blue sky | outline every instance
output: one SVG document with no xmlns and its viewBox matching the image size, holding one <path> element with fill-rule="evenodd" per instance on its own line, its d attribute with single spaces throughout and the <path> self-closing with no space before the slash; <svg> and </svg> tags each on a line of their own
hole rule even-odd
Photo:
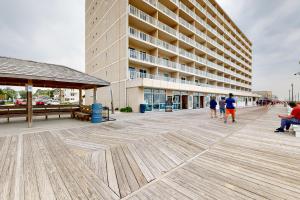
<svg viewBox="0 0 300 200">
<path fill-rule="evenodd" d="M 53 63 L 67 65 L 83 71 L 84 67 L 84 0 L 45 0 L 41 1 L 31 0 L 1 0 L 0 7 L 0 55 Z M 300 71 L 300 20 L 299 16 L 300 10 L 300 0 L 217 0 L 227 13 L 250 39 L 253 43 L 253 89 L 262 90 L 271 90 L 280 97 L 285 98 L 288 96 L 288 90 L 292 81 L 295 85 L 295 94 L 300 90 L 300 77 L 293 76 L 293 73 Z"/>
</svg>

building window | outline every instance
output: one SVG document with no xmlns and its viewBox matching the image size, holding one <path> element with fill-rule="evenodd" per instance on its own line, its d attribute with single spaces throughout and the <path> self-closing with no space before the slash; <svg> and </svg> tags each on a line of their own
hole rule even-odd
<svg viewBox="0 0 300 200">
<path fill-rule="evenodd" d="M 136 70 L 134 67 L 129 67 L 129 71 L 130 79 L 134 79 L 135 78 Z"/>
<path fill-rule="evenodd" d="M 146 78 L 147 76 L 147 71 L 143 69 L 141 69 L 139 70 L 140 74 L 140 78 Z"/>
<path fill-rule="evenodd" d="M 135 49 L 133 48 L 129 48 L 130 53 L 130 57 L 133 58 L 137 58 L 135 51 Z"/>
<path fill-rule="evenodd" d="M 144 61 L 146 60 L 146 52 L 142 51 L 140 51 L 140 59 Z"/>
<path fill-rule="evenodd" d="M 140 38 L 145 41 L 147 41 L 147 35 L 145 33 L 141 32 L 140 33 Z"/>
<path fill-rule="evenodd" d="M 146 89 L 145 87 L 144 92 L 144 100 L 146 105 L 146 109 L 147 111 L 158 110 L 163 110 L 165 109 L 166 99 L 166 92 L 165 90 L 151 89 Z"/>
</svg>

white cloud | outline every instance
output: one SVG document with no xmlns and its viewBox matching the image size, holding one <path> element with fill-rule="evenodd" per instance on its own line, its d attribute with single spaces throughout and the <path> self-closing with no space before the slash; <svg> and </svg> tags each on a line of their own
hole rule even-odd
<svg viewBox="0 0 300 200">
<path fill-rule="evenodd" d="M 21 58 L 51 63 L 67 65 L 80 70 L 84 72 L 84 32 L 84 23 L 85 19 L 84 8 L 84 0 L 62 0 L 43 1 L 29 0 L 25 1 L 21 0 L 12 0 L 8 1 L 1 1 L 0 12 L 0 55 L 5 56 Z"/>
<path fill-rule="evenodd" d="M 295 94 L 300 90 L 300 77 L 292 76 L 296 71 L 300 71 L 300 66 L 298 62 L 300 59 L 300 20 L 299 16 L 300 8 L 300 0 L 287 0 L 283 1 L 279 0 L 250 0 L 252 1 L 244 0 L 217 0 L 224 8 L 226 12 L 230 15 L 250 39 L 253 43 L 253 81 L 254 89 L 267 90 L 271 90 L 282 98 L 286 98 L 292 82 L 295 84 Z"/>
</svg>

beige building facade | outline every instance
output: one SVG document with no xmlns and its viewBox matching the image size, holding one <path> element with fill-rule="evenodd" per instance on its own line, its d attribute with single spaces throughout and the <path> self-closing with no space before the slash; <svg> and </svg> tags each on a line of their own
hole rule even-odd
<svg viewBox="0 0 300 200">
<path fill-rule="evenodd" d="M 139 105 L 145 102 L 148 111 L 159 110 L 164 110 L 167 102 L 172 102 L 173 109 L 194 109 L 206 107 L 211 96 L 222 97 L 231 92 L 237 97 L 239 106 L 245 106 L 252 105 L 258 95 L 252 93 L 252 44 L 228 16 L 215 0 L 86 0 L 86 72 L 107 81 L 111 82 L 111 87 L 98 90 L 98 101 L 107 106 L 111 106 L 111 99 L 113 99 L 114 107 L 119 108 L 131 106 L 134 111 L 139 111 Z M 87 92 L 87 102 L 89 102 L 89 93 Z"/>
<path fill-rule="evenodd" d="M 261 98 L 273 99 L 273 96 L 272 91 L 254 91 L 252 92 L 261 96 Z"/>
</svg>

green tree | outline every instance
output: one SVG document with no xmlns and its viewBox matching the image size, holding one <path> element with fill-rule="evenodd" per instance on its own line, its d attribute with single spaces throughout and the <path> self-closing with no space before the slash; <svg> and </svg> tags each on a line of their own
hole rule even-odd
<svg viewBox="0 0 300 200">
<path fill-rule="evenodd" d="M 22 90 L 20 91 L 19 92 L 20 98 L 25 99 L 27 98 L 27 91 L 23 90 Z"/>
<path fill-rule="evenodd" d="M 14 90 L 10 88 L 5 88 L 4 90 L 3 88 L 4 95 L 5 95 L 7 100 L 10 99 L 15 99 L 17 96 L 17 92 Z"/>
</svg>

